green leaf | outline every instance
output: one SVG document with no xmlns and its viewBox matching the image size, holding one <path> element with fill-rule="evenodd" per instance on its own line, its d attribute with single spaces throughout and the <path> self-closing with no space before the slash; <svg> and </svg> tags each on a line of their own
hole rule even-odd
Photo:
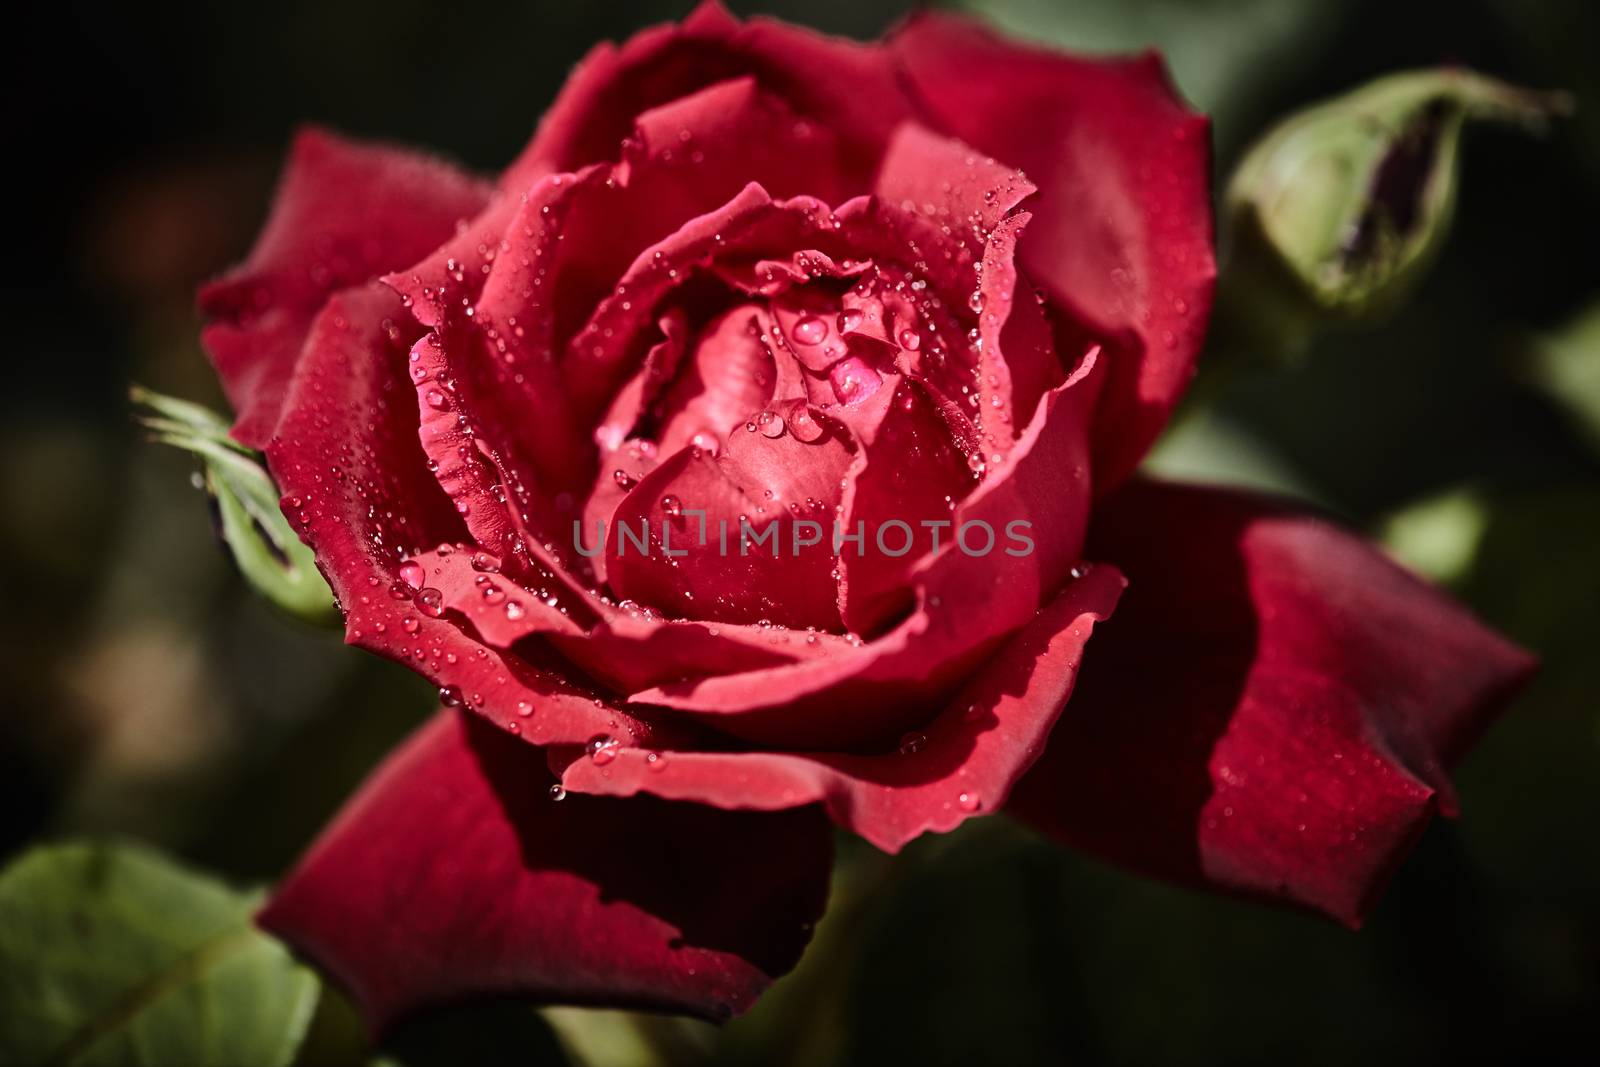
<svg viewBox="0 0 1600 1067">
<path fill-rule="evenodd" d="M 1292 115 L 1265 134 L 1244 157 L 1229 184 L 1225 204 L 1230 254 L 1222 292 L 1228 318 L 1254 320 L 1261 343 L 1291 350 L 1302 347 L 1318 324 L 1331 320 L 1362 321 L 1383 317 L 1402 303 L 1429 268 L 1447 236 L 1456 198 L 1460 135 L 1468 120 L 1499 120 L 1541 130 L 1551 115 L 1571 108 L 1563 94 L 1530 92 L 1463 69 L 1434 69 L 1394 74 Z"/>
<path fill-rule="evenodd" d="M 1600 452 L 1600 300 L 1595 300 L 1556 334 L 1539 339 L 1535 347 L 1532 371 L 1536 384 L 1568 410 L 1576 423 L 1596 450 Z"/>
<path fill-rule="evenodd" d="M 154 413 L 138 419 L 154 440 L 193 453 L 203 464 L 205 488 L 216 502 L 220 533 L 248 584 L 263 597 L 290 615 L 315 623 L 330 624 L 337 620 L 332 593 L 316 568 L 313 553 L 299 538 L 281 511 L 278 490 L 258 455 L 230 439 L 226 420 L 202 406 L 133 386 L 129 393 L 134 402 Z"/>
<path fill-rule="evenodd" d="M 143 847 L 123 844 L 78 842 L 33 848 L 0 872 L 0 1064 L 202 1065 L 281 1067 L 291 1062 L 312 1017 L 320 991 L 317 977 L 251 922 L 257 899 L 187 870 Z"/>
</svg>

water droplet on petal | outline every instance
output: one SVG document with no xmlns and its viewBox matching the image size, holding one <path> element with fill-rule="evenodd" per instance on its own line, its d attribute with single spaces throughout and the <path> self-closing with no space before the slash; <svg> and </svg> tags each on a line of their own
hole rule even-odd
<svg viewBox="0 0 1600 1067">
<path fill-rule="evenodd" d="M 901 330 L 898 335 L 898 340 L 901 347 L 909 351 L 917 351 L 921 344 L 921 335 L 916 331 L 908 327 Z"/>
<path fill-rule="evenodd" d="M 827 323 L 823 319 L 808 315 L 800 318 L 794 325 L 792 331 L 793 338 L 799 343 L 809 345 L 818 345 L 827 338 L 829 330 Z"/>
<path fill-rule="evenodd" d="M 621 747 L 621 742 L 611 736 L 602 734 L 591 738 L 587 745 L 587 751 L 592 762 L 598 766 L 605 766 L 614 760 Z"/>
<path fill-rule="evenodd" d="M 965 812 L 975 812 L 981 807 L 981 801 L 978 795 L 972 792 L 960 792 L 957 798 L 958 807 Z"/>
<path fill-rule="evenodd" d="M 566 789 L 558 783 L 550 786 L 549 791 L 549 795 L 552 801 L 558 802 L 564 800 L 567 795 Z"/>
<path fill-rule="evenodd" d="M 426 571 L 422 566 L 414 561 L 406 561 L 399 566 L 399 574 L 402 580 L 413 590 L 421 588 L 426 577 Z"/>
<path fill-rule="evenodd" d="M 824 425 L 813 412 L 808 404 L 801 399 L 791 402 L 785 421 L 789 431 L 798 441 L 809 443 L 818 440 L 825 431 Z"/>
<path fill-rule="evenodd" d="M 709 431 L 699 431 L 692 436 L 690 442 L 691 446 L 699 450 L 711 459 L 717 457 L 720 451 L 720 442 L 717 436 Z"/>
<path fill-rule="evenodd" d="M 838 330 L 841 334 L 854 331 L 860 327 L 864 318 L 863 312 L 855 308 L 849 308 L 840 312 L 836 323 Z"/>
<path fill-rule="evenodd" d="M 786 431 L 785 420 L 773 410 L 763 410 L 754 419 L 756 427 L 765 437 L 773 439 L 781 437 Z"/>
<path fill-rule="evenodd" d="M 663 512 L 670 517 L 677 517 L 681 515 L 682 511 L 682 501 L 676 496 L 670 494 L 663 497 L 661 501 L 661 507 Z"/>
<path fill-rule="evenodd" d="M 444 614 L 443 595 L 439 588 L 425 587 L 417 591 L 414 601 L 419 611 L 426 615 L 436 618 L 440 617 Z"/>
<path fill-rule="evenodd" d="M 457 686 L 448 685 L 440 688 L 438 696 L 442 704 L 447 707 L 460 707 L 463 702 L 462 692 Z"/>
<path fill-rule="evenodd" d="M 830 383 L 839 402 L 847 405 L 861 402 L 876 392 L 881 383 L 881 376 L 866 361 L 858 357 L 852 356 L 839 361 L 829 371 Z"/>
</svg>

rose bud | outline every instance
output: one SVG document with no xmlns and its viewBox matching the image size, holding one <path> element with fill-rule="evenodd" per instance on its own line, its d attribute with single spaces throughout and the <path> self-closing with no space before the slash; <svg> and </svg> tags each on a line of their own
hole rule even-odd
<svg viewBox="0 0 1600 1067">
<path fill-rule="evenodd" d="M 411 151 L 306 131 L 295 142 L 270 219 L 248 261 L 201 291 L 205 344 L 238 411 L 234 439 L 261 449 L 346 616 L 346 639 L 428 677 L 446 708 L 383 765 L 272 896 L 260 919 L 346 983 L 376 1026 L 423 1006 L 480 995 L 647 1007 L 721 1018 L 742 1010 L 797 959 L 826 900 L 835 825 L 887 851 L 1006 808 L 1053 837 L 1162 878 L 1293 902 L 1357 925 L 1435 810 L 1455 810 L 1448 771 L 1530 670 L 1530 658 L 1356 537 L 1277 501 L 1130 478 L 1192 377 L 1211 306 L 1214 277 L 1208 124 L 1177 97 L 1158 58 L 1086 59 L 1009 42 L 960 17 L 921 15 L 872 45 L 831 38 L 771 20 L 741 22 L 709 3 L 683 22 L 596 49 L 576 70 L 523 152 L 493 181 Z"/>
<path fill-rule="evenodd" d="M 1495 120 L 1542 131 L 1551 115 L 1571 106 L 1565 95 L 1527 91 L 1466 70 L 1441 68 L 1390 75 L 1288 117 L 1266 133 L 1246 154 L 1229 184 L 1225 202 L 1232 255 L 1225 292 L 1229 315 L 1252 321 L 1264 340 L 1292 350 L 1302 346 L 1317 324 L 1328 320 L 1363 321 L 1381 317 L 1399 305 L 1426 272 L 1448 235 L 1456 193 L 1461 133 L 1468 120 Z"/>
</svg>

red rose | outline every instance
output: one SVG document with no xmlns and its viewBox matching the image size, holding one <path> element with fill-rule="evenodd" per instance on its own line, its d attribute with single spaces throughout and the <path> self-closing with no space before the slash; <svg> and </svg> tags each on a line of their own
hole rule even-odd
<svg viewBox="0 0 1600 1067">
<path fill-rule="evenodd" d="M 246 265 L 202 292 L 206 343 L 239 414 L 236 437 L 266 450 L 289 516 L 312 547 L 347 617 L 348 640 L 426 674 L 452 706 L 389 761 L 277 892 L 262 919 L 346 981 L 379 1022 L 420 1003 L 494 992 L 724 1014 L 741 1010 L 798 956 L 825 898 L 832 822 L 888 850 L 1005 806 L 1063 840 L 1156 875 L 1292 900 L 1354 924 L 1435 809 L 1454 807 L 1446 769 L 1529 669 L 1528 658 L 1361 543 L 1320 521 L 1241 494 L 1128 481 L 1192 374 L 1211 300 L 1214 273 L 1207 123 L 1177 100 L 1156 57 L 1091 61 L 1009 44 L 958 18 L 923 17 L 866 46 L 708 7 L 585 59 L 523 153 L 493 184 L 405 151 L 301 134 L 265 233 Z"/>
</svg>

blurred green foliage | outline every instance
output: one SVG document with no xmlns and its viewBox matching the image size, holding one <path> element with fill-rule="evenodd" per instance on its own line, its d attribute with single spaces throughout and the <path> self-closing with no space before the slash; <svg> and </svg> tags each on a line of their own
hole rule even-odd
<svg viewBox="0 0 1600 1067">
<path fill-rule="evenodd" d="M 1464 817 L 1431 829 L 1363 933 L 1353 935 L 1314 918 L 1173 889 L 1098 867 L 994 818 L 913 847 L 900 862 L 847 846 L 837 902 L 802 970 L 714 1038 L 676 1031 L 662 1045 L 686 1058 L 711 1045 L 718 1062 L 1456 1063 L 1466 1061 L 1586 1062 L 1600 1010 L 1600 660 L 1600 449 L 1587 419 L 1593 332 L 1579 316 L 1600 297 L 1600 65 L 1600 7 L 1584 0 L 1468 0 L 1398 4 L 1376 0 L 972 0 L 970 5 L 1014 32 L 1085 50 L 1165 48 L 1182 91 L 1215 115 L 1218 175 L 1277 118 L 1392 71 L 1457 63 L 1518 85 L 1574 92 L 1578 111 L 1541 141 L 1489 128 L 1468 132 L 1454 236 L 1411 300 L 1383 329 L 1319 336 L 1302 365 L 1204 375 L 1154 464 L 1168 473 L 1270 486 L 1325 506 L 1446 582 L 1488 620 L 1543 656 L 1543 674 L 1459 771 Z M 0 660 L 12 712 L 0 719 L 0 813 L 7 855 L 48 834 L 117 832 L 145 839 L 234 879 L 263 882 L 280 874 L 376 759 L 426 712 L 433 695 L 419 678 L 345 649 L 335 635 L 291 624 L 253 597 L 211 535 L 184 456 L 138 444 L 123 392 L 129 379 L 221 406 L 195 338 L 193 285 L 249 248 L 291 125 L 308 118 L 359 134 L 430 145 L 487 171 L 513 155 L 570 67 L 594 41 L 684 13 L 686 3 L 603 5 L 353 0 L 338 5 L 291 3 L 104 8 L 69 1 L 25 12 L 11 69 L 26 192 L 3 290 L 15 353 L 0 422 L 0 510 L 0 551 L 11 596 Z M 559 1032 L 523 1006 L 496 1004 L 418 1019 L 391 1037 L 383 1054 L 395 1064 L 558 1062 Z M 766 10 L 836 31 L 869 37 L 904 12 L 895 0 L 786 0 Z M 342 997 L 325 995 L 306 1046 L 328 1063 L 349 1056 L 355 1024 Z"/>
<path fill-rule="evenodd" d="M 0 873 L 0 1062 L 21 1065 L 50 1063 L 112 1067 L 287 1067 L 294 1058 L 316 1006 L 320 984 L 315 975 L 251 922 L 256 900 L 179 867 L 140 846 L 72 843 L 31 850 Z"/>
</svg>

